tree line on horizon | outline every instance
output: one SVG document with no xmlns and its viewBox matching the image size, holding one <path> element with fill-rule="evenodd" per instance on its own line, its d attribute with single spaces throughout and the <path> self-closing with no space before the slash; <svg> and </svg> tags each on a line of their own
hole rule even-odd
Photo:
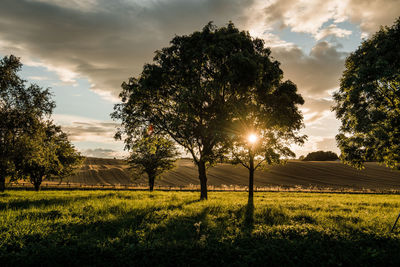
<svg viewBox="0 0 400 267">
<path fill-rule="evenodd" d="M 149 179 L 149 188 L 153 189 L 155 179 L 163 172 L 172 168 L 177 155 L 176 144 L 184 148 L 191 156 L 198 169 L 200 185 L 200 199 L 207 199 L 207 169 L 222 161 L 243 165 L 249 172 L 249 202 L 253 200 L 254 170 L 274 164 L 283 164 L 287 158 L 296 156 L 290 149 L 292 144 L 302 145 L 308 137 L 299 132 L 304 126 L 302 114 L 298 107 L 305 103 L 294 82 L 283 80 L 283 72 L 278 61 L 271 57 L 271 50 L 266 47 L 263 40 L 251 37 L 248 32 L 238 30 L 231 21 L 224 27 L 218 28 L 210 22 L 201 30 L 188 35 L 173 37 L 170 46 L 157 51 L 152 63 L 144 65 L 142 73 L 122 83 L 121 103 L 115 105 L 111 117 L 122 123 L 115 134 L 116 139 L 124 140 L 125 148 L 130 154 L 127 160 L 135 170 L 146 173 Z M 348 57 L 339 90 L 334 94 L 335 105 L 332 109 L 343 123 L 336 138 L 341 152 L 340 159 L 345 163 L 361 169 L 363 163 L 372 159 L 393 168 L 400 169 L 400 43 L 400 19 L 391 27 L 383 27 L 369 39 L 363 41 L 360 47 Z M 0 190 L 4 190 L 5 179 L 29 178 L 37 190 L 43 178 L 52 175 L 68 175 L 83 159 L 69 141 L 66 134 L 49 119 L 55 105 L 48 89 L 42 89 L 35 84 L 25 88 L 25 82 L 15 74 L 22 67 L 18 58 L 12 56 L 3 58 L 0 64 L 1 113 L 0 130 Z"/>
</svg>

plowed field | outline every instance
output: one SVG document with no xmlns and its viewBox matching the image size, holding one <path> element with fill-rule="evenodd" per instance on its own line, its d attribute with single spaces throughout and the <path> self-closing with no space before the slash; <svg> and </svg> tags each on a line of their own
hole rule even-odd
<svg viewBox="0 0 400 267">
<path fill-rule="evenodd" d="M 293 160 L 282 166 L 274 166 L 265 171 L 257 170 L 255 174 L 255 186 L 278 186 L 289 187 L 298 185 L 304 187 L 350 188 L 357 189 L 400 189 L 400 172 L 392 170 L 374 163 L 367 163 L 365 169 L 361 171 L 350 167 L 338 162 L 306 162 Z M 128 184 L 139 183 L 146 184 L 146 176 L 139 177 L 128 170 L 128 167 L 124 161 L 115 159 L 87 158 L 81 170 L 74 175 L 64 180 L 73 183 L 80 183 L 90 185 L 101 185 Z M 208 174 L 208 184 L 217 186 L 226 185 L 248 185 L 248 171 L 244 167 L 225 164 L 221 164 L 209 169 Z M 177 167 L 171 171 L 167 173 L 160 179 L 156 181 L 156 185 L 167 186 L 186 186 L 191 184 L 195 185 L 199 184 L 197 169 L 191 160 L 184 159 L 177 161 Z"/>
</svg>

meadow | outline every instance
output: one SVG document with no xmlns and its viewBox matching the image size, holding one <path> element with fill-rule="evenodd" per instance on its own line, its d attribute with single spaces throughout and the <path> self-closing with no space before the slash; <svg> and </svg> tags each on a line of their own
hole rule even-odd
<svg viewBox="0 0 400 267">
<path fill-rule="evenodd" d="M 400 210 L 400 195 L 366 194 L 337 194 L 274 192 L 255 193 L 254 205 L 248 205 L 246 192 L 210 192 L 208 201 L 198 201 L 199 192 L 191 192 L 98 191 L 61 190 L 40 192 L 12 190 L 0 195 L 0 266 L 39 265 L 79 265 L 120 266 L 165 265 L 176 266 L 199 265 L 220 265 L 239 266 L 262 265 L 363 265 L 400 265 L 400 227 L 389 233 Z"/>
</svg>

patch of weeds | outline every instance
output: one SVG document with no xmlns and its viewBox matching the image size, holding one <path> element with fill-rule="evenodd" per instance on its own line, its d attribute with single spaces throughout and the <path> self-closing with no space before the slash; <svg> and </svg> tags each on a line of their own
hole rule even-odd
<svg viewBox="0 0 400 267">
<path fill-rule="evenodd" d="M 300 215 L 295 215 L 293 218 L 294 221 L 296 222 L 310 224 L 316 224 L 317 222 L 317 220 L 311 216 L 306 214 L 298 214 Z"/>
<path fill-rule="evenodd" d="M 384 202 L 386 203 L 381 203 L 380 206 L 383 207 L 397 208 L 399 205 L 396 203 L 390 203 Z"/>
<path fill-rule="evenodd" d="M 346 217 L 339 215 L 329 215 L 328 218 L 333 220 L 336 223 L 340 224 L 348 222 L 354 223 L 358 223 L 362 220 L 358 217 Z"/>
<path fill-rule="evenodd" d="M 82 210 L 82 211 L 86 213 L 93 212 L 94 211 L 94 207 L 90 205 L 85 206 Z"/>
<path fill-rule="evenodd" d="M 111 206 L 108 210 L 108 212 L 114 215 L 119 215 L 125 213 L 125 206 L 123 205 L 113 205 L 115 206 Z"/>
<path fill-rule="evenodd" d="M 268 225 L 275 225 L 286 224 L 290 221 L 290 217 L 280 209 L 276 208 L 265 208 L 255 214 L 256 221 L 259 222 L 264 223 Z"/>
<path fill-rule="evenodd" d="M 21 219 L 40 220 L 54 220 L 61 217 L 62 215 L 62 213 L 60 211 L 56 210 L 50 210 L 52 211 L 42 212 L 28 212 L 17 216 L 17 219 Z"/>
</svg>

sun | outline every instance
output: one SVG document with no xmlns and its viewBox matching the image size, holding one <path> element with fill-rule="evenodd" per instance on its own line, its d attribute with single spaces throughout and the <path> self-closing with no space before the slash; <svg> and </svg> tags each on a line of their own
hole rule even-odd
<svg viewBox="0 0 400 267">
<path fill-rule="evenodd" d="M 257 140 L 258 139 L 256 134 L 250 134 L 248 137 L 248 139 L 249 143 L 254 144 Z"/>
</svg>

